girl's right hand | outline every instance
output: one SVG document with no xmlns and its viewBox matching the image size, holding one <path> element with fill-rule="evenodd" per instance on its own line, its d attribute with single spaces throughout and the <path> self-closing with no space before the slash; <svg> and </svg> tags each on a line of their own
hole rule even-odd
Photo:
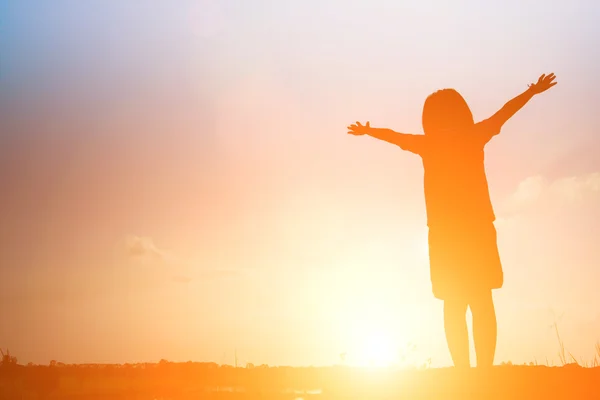
<svg viewBox="0 0 600 400">
<path fill-rule="evenodd" d="M 544 74 L 539 77 L 537 83 L 533 83 L 529 85 L 530 90 L 535 94 L 538 94 L 543 92 L 556 85 L 558 82 L 553 82 L 556 77 L 553 72 L 548 75 Z"/>
<path fill-rule="evenodd" d="M 348 134 L 358 135 L 362 135 L 366 134 L 370 131 L 371 127 L 370 126 L 370 122 L 367 122 L 364 126 L 359 122 L 357 120 L 356 124 L 353 124 L 347 127 L 349 131 L 348 130 Z"/>
</svg>

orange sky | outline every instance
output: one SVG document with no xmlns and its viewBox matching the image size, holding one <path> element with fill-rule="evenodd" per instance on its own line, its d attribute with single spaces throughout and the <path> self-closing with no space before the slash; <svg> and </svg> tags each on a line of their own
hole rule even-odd
<svg viewBox="0 0 600 400">
<path fill-rule="evenodd" d="M 344 127 L 357 120 L 410 133 L 421 133 L 420 118 L 424 98 L 437 88 L 454 87 L 466 97 L 477 120 L 487 117 L 544 72 L 555 72 L 561 85 L 528 104 L 486 148 L 486 162 L 506 283 L 495 295 L 499 324 L 497 361 L 557 361 L 558 344 L 551 326 L 555 313 L 567 348 L 576 356 L 590 359 L 600 334 L 599 262 L 600 174 L 598 129 L 599 82 L 597 78 L 600 5 L 593 1 L 453 3 L 422 1 L 419 6 L 383 0 L 366 2 L 316 1 L 301 4 L 261 2 L 246 3 L 206 1 L 152 2 L 145 8 L 96 2 L 0 2 L 2 69 L 0 73 L 0 124 L 1 242 L 0 346 L 9 347 L 21 362 L 127 362 L 167 360 L 232 362 L 235 347 L 242 362 L 296 365 L 332 365 L 346 351 L 350 362 L 364 363 L 367 358 L 398 362 L 398 349 L 417 344 L 410 361 L 449 365 L 442 323 L 442 303 L 432 297 L 429 280 L 421 162 L 417 157 L 374 139 L 350 137 Z"/>
</svg>

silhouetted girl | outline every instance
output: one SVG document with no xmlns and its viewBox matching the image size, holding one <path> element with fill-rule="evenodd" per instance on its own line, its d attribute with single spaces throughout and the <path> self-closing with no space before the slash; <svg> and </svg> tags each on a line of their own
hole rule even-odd
<svg viewBox="0 0 600 400">
<path fill-rule="evenodd" d="M 469 367 L 469 346 L 466 319 L 467 306 L 471 308 L 473 319 L 473 333 L 478 366 L 492 366 L 494 358 L 497 332 L 496 317 L 491 291 L 503 286 L 503 273 L 496 240 L 495 217 L 490 199 L 484 164 L 484 147 L 492 137 L 498 134 L 505 122 L 527 103 L 533 96 L 545 91 L 556 84 L 554 74 L 542 76 L 524 92 L 507 103 L 489 119 L 476 123 L 464 98 L 455 89 L 444 89 L 431 94 L 425 101 L 422 118 L 424 135 L 403 134 L 389 129 L 372 128 L 368 122 L 364 126 L 358 122 L 348 127 L 350 135 L 368 135 L 397 145 L 401 148 L 421 156 L 424 167 L 424 183 L 427 217 L 431 284 L 434 296 L 444 301 L 444 327 L 451 356 L 456 367 Z"/>
</svg>

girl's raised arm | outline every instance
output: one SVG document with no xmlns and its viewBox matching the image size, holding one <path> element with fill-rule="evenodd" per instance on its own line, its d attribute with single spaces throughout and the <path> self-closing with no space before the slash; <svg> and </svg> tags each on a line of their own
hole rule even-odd
<svg viewBox="0 0 600 400">
<path fill-rule="evenodd" d="M 367 122 L 366 125 L 362 125 L 359 121 L 354 124 L 348 126 L 348 133 L 359 136 L 360 135 L 368 135 L 375 138 L 398 146 L 404 150 L 417 154 L 422 154 L 425 143 L 425 136 L 421 135 L 409 134 L 396 132 L 390 129 L 384 128 L 374 128 L 370 126 L 370 122 Z"/>
<path fill-rule="evenodd" d="M 536 95 L 545 91 L 557 84 L 557 82 L 553 82 L 556 77 L 553 72 L 547 76 L 544 74 L 539 77 L 537 83 L 529 85 L 528 89 L 508 102 L 497 112 L 491 117 L 476 124 L 476 127 L 486 136 L 488 140 L 493 136 L 499 134 L 502 127 L 508 119 L 509 119 Z"/>
</svg>

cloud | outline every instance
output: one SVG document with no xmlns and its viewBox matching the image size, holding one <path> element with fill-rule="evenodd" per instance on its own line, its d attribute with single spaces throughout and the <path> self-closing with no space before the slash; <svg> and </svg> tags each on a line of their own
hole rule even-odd
<svg viewBox="0 0 600 400">
<path fill-rule="evenodd" d="M 597 222 L 600 217 L 600 171 L 579 175 L 549 179 L 545 176 L 532 176 L 522 181 L 512 195 L 504 203 L 498 204 L 496 225 L 499 231 L 500 239 L 505 247 L 513 249 L 506 255 L 512 254 L 515 263 L 523 264 L 527 258 L 529 263 L 540 265 L 542 259 L 544 263 L 586 266 L 597 261 Z"/>
<path fill-rule="evenodd" d="M 128 235 L 122 241 L 120 247 L 120 254 L 125 257 L 123 261 L 131 268 L 135 268 L 140 274 L 154 275 L 173 282 L 185 284 L 189 283 L 195 280 L 204 281 L 237 276 L 242 275 L 242 270 L 233 268 L 198 268 L 198 265 L 188 260 L 184 260 L 161 248 L 156 245 L 152 238 L 134 235 Z"/>
<path fill-rule="evenodd" d="M 185 268 L 186 264 L 169 252 L 157 246 L 152 238 L 143 236 L 133 235 L 128 235 L 120 241 L 119 250 L 120 260 L 133 272 L 138 274 L 140 279 L 147 279 L 152 276 L 159 280 L 169 280 L 179 283 L 190 283 L 192 279 L 187 272 Z"/>
<path fill-rule="evenodd" d="M 568 296 L 583 295 L 598 278 L 600 273 L 596 267 L 599 261 L 597 221 L 600 217 L 600 171 L 578 175 L 550 179 L 545 176 L 534 176 L 526 179 L 520 183 L 514 193 L 498 208 L 496 225 L 498 229 L 499 244 L 503 249 L 503 256 L 507 269 L 515 268 L 514 273 L 522 277 L 526 276 L 530 282 L 544 281 L 539 290 L 545 291 L 544 296 L 559 296 L 550 293 L 560 291 L 562 286 L 569 284 L 582 290 Z"/>
<path fill-rule="evenodd" d="M 124 249 L 128 258 L 134 260 L 152 260 L 165 261 L 168 257 L 167 253 L 156 246 L 151 238 L 130 235 L 125 238 L 123 243 L 124 245 Z"/>
<path fill-rule="evenodd" d="M 600 278 L 600 271 L 597 267 L 600 260 L 600 252 L 598 248 L 598 229 L 597 222 L 600 218 L 600 171 L 550 179 L 547 175 L 530 177 L 522 181 L 504 204 L 500 204 L 497 214 L 498 242 L 505 274 L 505 286 L 502 292 L 506 299 L 514 298 L 512 307 L 532 306 L 557 308 L 575 321 L 583 317 L 582 313 L 596 314 L 600 311 L 598 307 L 597 283 Z M 518 316 L 532 324 L 532 318 L 519 311 Z M 539 319 L 535 324 L 543 322 Z"/>
<path fill-rule="evenodd" d="M 533 176 L 526 179 L 519 184 L 514 194 L 510 197 L 505 205 L 503 214 L 506 216 L 512 216 L 528 210 L 544 208 L 557 205 L 564 206 L 582 205 L 590 199 L 593 199 L 600 194 L 600 172 L 594 172 L 578 176 L 564 177 L 553 180 L 551 180 L 543 176 Z"/>
<path fill-rule="evenodd" d="M 555 181 L 549 186 L 550 191 L 570 201 L 582 200 L 587 195 L 594 194 L 600 192 L 600 172 L 593 173 L 578 177 L 563 178 Z"/>
</svg>

